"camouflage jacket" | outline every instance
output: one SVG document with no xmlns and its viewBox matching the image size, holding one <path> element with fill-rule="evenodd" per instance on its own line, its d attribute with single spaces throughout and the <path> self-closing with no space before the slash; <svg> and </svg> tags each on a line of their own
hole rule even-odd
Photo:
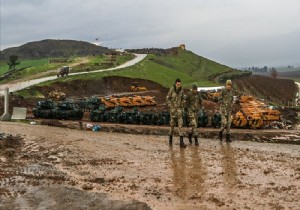
<svg viewBox="0 0 300 210">
<path fill-rule="evenodd" d="M 222 89 L 220 94 L 219 101 L 220 105 L 220 109 L 231 109 L 233 102 L 233 93 L 234 91 L 232 90 Z"/>
<path fill-rule="evenodd" d="M 174 109 L 179 108 L 183 108 L 184 102 L 184 96 L 183 89 L 181 88 L 178 90 L 177 91 L 175 86 L 175 85 L 171 87 L 167 95 L 166 100 L 168 107 Z"/>
<path fill-rule="evenodd" d="M 187 95 L 186 102 L 186 107 L 188 110 L 189 111 L 196 112 L 200 111 L 200 110 L 202 107 L 202 98 L 200 92 L 193 92 L 191 89 L 190 91 Z"/>
</svg>

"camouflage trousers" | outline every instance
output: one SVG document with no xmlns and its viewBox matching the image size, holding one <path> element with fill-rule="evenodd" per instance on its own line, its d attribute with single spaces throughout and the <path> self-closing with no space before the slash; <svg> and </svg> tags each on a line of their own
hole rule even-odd
<svg viewBox="0 0 300 210">
<path fill-rule="evenodd" d="M 232 122 L 231 117 L 231 110 L 229 111 L 225 112 L 227 113 L 221 112 L 222 117 L 221 115 L 221 129 L 222 133 L 226 128 L 226 134 L 230 134 L 231 120 Z"/>
<path fill-rule="evenodd" d="M 193 135 L 191 136 L 197 137 L 198 135 L 197 129 L 198 125 L 198 110 L 197 112 L 193 111 L 188 111 L 189 125 L 190 129 L 191 127 L 191 132 L 189 132 Z"/>
<path fill-rule="evenodd" d="M 179 136 L 183 136 L 183 110 L 181 109 L 173 110 L 175 109 L 170 109 L 170 128 L 169 135 L 173 136 L 174 134 L 174 129 L 177 124 L 178 124 L 178 132 Z"/>
</svg>

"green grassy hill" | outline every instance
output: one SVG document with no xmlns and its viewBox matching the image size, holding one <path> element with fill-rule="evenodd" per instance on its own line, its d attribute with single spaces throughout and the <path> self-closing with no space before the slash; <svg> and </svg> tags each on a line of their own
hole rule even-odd
<svg viewBox="0 0 300 210">
<path fill-rule="evenodd" d="M 274 101 L 277 103 L 285 103 L 285 101 L 292 101 L 296 88 L 293 81 L 286 81 L 288 84 L 282 82 L 281 80 L 264 77 L 249 77 L 249 72 L 240 71 L 218 63 L 180 48 L 166 49 L 164 54 L 148 54 L 145 59 L 133 66 L 116 70 L 93 73 L 63 77 L 56 80 L 49 81 L 21 91 L 18 94 L 22 96 L 36 96 L 43 95 L 38 90 L 47 89 L 51 89 L 51 87 L 61 87 L 61 84 L 66 84 L 62 87 L 71 89 L 82 88 L 86 88 L 90 84 L 94 84 L 96 91 L 98 87 L 100 92 L 106 92 L 105 88 L 110 88 L 112 85 L 119 86 L 121 81 L 131 81 L 124 78 L 125 77 L 129 78 L 149 80 L 157 83 L 166 88 L 171 87 L 176 79 L 180 77 L 184 88 L 189 88 L 194 83 L 201 87 L 215 86 L 224 85 L 225 79 L 232 79 L 237 90 L 245 92 L 261 98 Z M 95 56 L 89 58 L 89 62 L 85 63 L 73 68 L 71 72 L 87 71 L 87 69 L 93 67 L 91 70 L 96 70 L 93 68 L 100 68 L 100 66 L 93 64 L 100 64 L 104 58 Z M 118 55 L 115 62 L 120 64 L 133 58 L 131 54 Z M 266 98 L 275 91 L 273 87 L 289 87 L 289 89 L 284 91 L 271 98 Z M 104 79 L 109 77 L 112 78 L 122 78 L 117 81 L 111 81 L 105 87 L 101 85 Z M 28 71 L 27 73 L 37 74 L 40 71 L 45 71 L 41 61 L 41 66 L 35 66 L 34 71 Z M 282 94 L 287 91 L 292 94 L 287 99 L 287 94 Z M 27 76 L 27 74 L 22 74 Z"/>
<path fill-rule="evenodd" d="M 115 76 L 120 76 L 145 79 L 156 82 L 166 87 L 171 86 L 177 78 L 181 79 L 184 86 L 189 86 L 193 83 L 197 83 L 200 86 L 213 86 L 221 84 L 227 79 L 237 77 L 244 74 L 244 73 L 195 54 L 193 52 L 185 50 L 179 47 L 167 49 L 159 49 L 158 52 L 163 52 L 149 54 L 143 61 L 133 66 L 123 69 L 110 72 L 96 73 L 87 75 L 73 76 L 59 80 L 87 79 L 92 80 L 96 77 Z M 31 75 L 37 75 L 38 73 L 56 69 L 61 65 L 69 65 L 76 61 L 73 59 L 79 59 L 83 56 L 89 55 L 89 62 L 78 66 L 73 66 L 72 72 L 76 72 L 100 69 L 113 67 L 122 63 L 132 57 L 118 55 L 113 65 L 105 67 L 102 63 L 105 61 L 104 53 L 111 52 L 108 48 L 97 46 L 86 42 L 70 40 L 41 40 L 43 41 L 30 42 L 19 47 L 6 49 L 0 52 L 0 75 L 5 74 L 8 70 L 7 62 L 9 55 L 18 55 L 21 63 L 17 68 L 24 68 L 8 79 L 13 80 L 28 77 Z M 67 58 L 73 62 L 63 64 L 53 64 L 47 63 L 49 58 Z M 141 51 L 142 54 L 145 49 L 137 49 L 132 52 Z M 8 80 L 5 80 L 0 82 L 5 84 Z"/>
<path fill-rule="evenodd" d="M 69 77 L 60 79 L 67 81 L 78 79 L 93 80 L 93 78 L 97 78 L 109 76 L 121 76 L 125 77 L 147 79 L 158 83 L 166 87 L 170 87 L 178 77 L 181 79 L 184 87 L 191 86 L 192 83 L 196 83 L 200 86 L 211 86 L 220 85 L 218 79 L 220 76 L 229 75 L 233 77 L 237 75 L 243 74 L 243 72 L 236 70 L 224 65 L 215 62 L 195 54 L 189 51 L 178 48 L 172 48 L 169 53 L 162 55 L 158 55 L 150 54 L 142 61 L 136 65 L 119 70 L 108 72 L 96 73 Z"/>
</svg>

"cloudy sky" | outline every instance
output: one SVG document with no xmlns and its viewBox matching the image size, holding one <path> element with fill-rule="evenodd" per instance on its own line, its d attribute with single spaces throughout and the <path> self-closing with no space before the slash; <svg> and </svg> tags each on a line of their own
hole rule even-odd
<svg viewBox="0 0 300 210">
<path fill-rule="evenodd" d="M 1 50 L 10 47 L 23 45 L 28 42 L 46 39 L 68 39 L 95 42 L 98 37 L 102 46 L 113 48 L 144 48 L 148 47 L 169 48 L 184 43 L 187 49 L 197 54 L 232 67 L 259 66 L 267 66 L 272 67 L 289 65 L 300 66 L 300 0 L 169 0 L 0 0 L 0 12 L 1 17 L 0 40 Z"/>
</svg>

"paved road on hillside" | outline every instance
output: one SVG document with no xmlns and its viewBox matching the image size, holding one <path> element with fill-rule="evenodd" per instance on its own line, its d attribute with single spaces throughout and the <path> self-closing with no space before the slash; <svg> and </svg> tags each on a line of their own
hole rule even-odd
<svg viewBox="0 0 300 210">
<path fill-rule="evenodd" d="M 51 76 L 37 79 L 30 80 L 13 84 L 6 84 L 0 85 L 0 94 L 3 95 L 6 88 L 9 88 L 9 91 L 12 92 L 18 91 L 28 87 L 36 85 L 40 83 L 52 80 L 58 79 L 56 75 L 55 76 Z M 84 72 L 70 73 L 69 76 L 82 74 L 86 74 L 100 72 L 111 71 L 116 70 L 127 67 L 132 66 L 141 61 L 148 55 L 144 54 L 135 54 L 136 56 L 135 58 L 119 66 L 112 68 L 99 70 L 89 71 Z"/>
</svg>

